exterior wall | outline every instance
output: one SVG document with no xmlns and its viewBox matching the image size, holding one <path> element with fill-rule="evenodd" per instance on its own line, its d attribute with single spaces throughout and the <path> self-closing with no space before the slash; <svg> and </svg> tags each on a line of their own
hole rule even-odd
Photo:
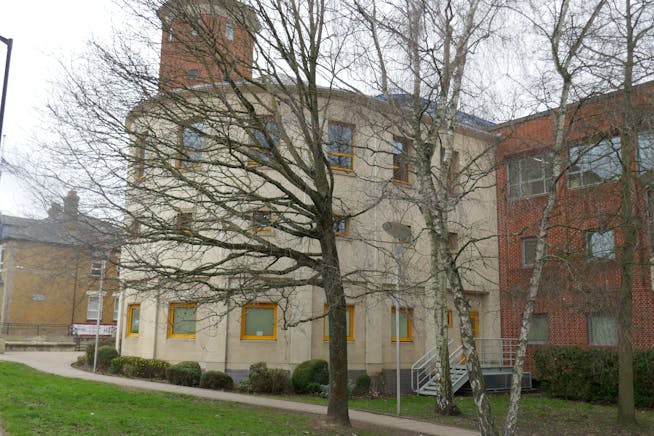
<svg viewBox="0 0 654 436">
<path fill-rule="evenodd" d="M 3 245 L 4 259 L 2 273 L 2 296 L 0 314 L 2 323 L 53 324 L 65 324 L 95 322 L 87 319 L 87 304 L 88 298 L 86 291 L 99 289 L 99 279 L 90 275 L 92 256 L 76 247 L 71 247 L 23 241 L 6 241 Z M 109 264 L 106 275 L 105 288 L 107 292 L 103 302 L 104 309 L 101 323 L 106 324 L 114 324 L 114 302 L 117 297 L 112 294 L 118 289 L 115 266 Z"/>
<path fill-rule="evenodd" d="M 613 228 L 617 258 L 622 241 L 622 233 L 618 226 L 620 217 L 620 189 L 617 181 L 582 187 L 568 188 L 565 175 L 559 186 L 558 198 L 546 243 L 549 260 L 544 271 L 543 281 L 535 312 L 549 315 L 549 337 L 547 342 L 551 344 L 589 346 L 588 315 L 599 312 L 610 312 L 614 308 L 621 275 L 619 265 L 613 260 L 590 261 L 586 253 L 585 230 Z M 507 161 L 512 158 L 538 154 L 551 148 L 553 143 L 553 116 L 547 113 L 515 122 L 502 127 L 503 140 L 497 148 L 497 210 L 498 214 L 502 336 L 507 337 L 518 337 L 522 315 L 522 294 L 527 289 L 533 268 L 522 266 L 522 238 L 535 236 L 546 199 L 544 195 L 513 199 L 507 196 Z M 634 311 L 633 326 L 635 349 L 654 348 L 654 298 L 649 264 L 650 254 L 648 247 L 646 187 L 640 180 L 637 184 L 635 203 L 641 225 L 634 269 L 633 304 Z M 619 135 L 621 96 L 613 94 L 597 98 L 583 106 L 572 106 L 569 112 L 573 114 L 567 124 L 567 145 L 572 146 L 598 140 L 599 135 Z M 651 130 L 652 84 L 637 88 L 636 106 L 639 106 L 641 129 Z M 529 356 L 538 345 L 529 345 Z"/>
</svg>

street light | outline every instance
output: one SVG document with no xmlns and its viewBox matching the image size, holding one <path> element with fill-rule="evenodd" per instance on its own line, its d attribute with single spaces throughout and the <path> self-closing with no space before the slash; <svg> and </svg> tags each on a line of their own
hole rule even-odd
<svg viewBox="0 0 654 436">
<path fill-rule="evenodd" d="M 11 38 L 7 38 L 0 36 L 0 41 L 7 45 L 6 61 L 5 66 L 2 96 L 0 102 L 0 142 L 2 141 L 3 123 L 5 110 L 5 106 L 9 74 L 9 70 L 13 41 Z"/>
<path fill-rule="evenodd" d="M 103 305 L 103 301 L 105 293 L 103 289 L 105 274 L 106 265 L 106 261 L 104 258 L 101 262 L 100 280 L 99 287 L 99 291 L 91 291 L 86 294 L 97 294 L 98 298 L 98 311 L 96 319 L 96 327 L 95 344 L 94 351 L 93 370 L 94 374 L 96 372 L 99 340 L 100 324 L 102 316 Z"/>
<path fill-rule="evenodd" d="M 403 243 L 411 240 L 412 236 L 411 231 L 411 227 L 397 222 L 386 222 L 381 226 L 385 232 L 394 238 L 394 247 L 393 251 L 396 264 L 396 271 L 395 308 L 395 318 L 396 358 L 396 412 L 399 417 L 401 409 L 400 386 L 400 311 L 399 296 L 401 280 L 401 255 L 404 249 Z"/>
</svg>

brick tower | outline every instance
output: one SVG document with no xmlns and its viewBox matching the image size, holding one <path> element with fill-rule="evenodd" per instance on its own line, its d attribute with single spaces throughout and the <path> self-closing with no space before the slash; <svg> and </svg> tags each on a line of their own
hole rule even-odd
<svg viewBox="0 0 654 436">
<path fill-rule="evenodd" d="M 254 44 L 253 35 L 259 27 L 253 10 L 236 0 L 169 0 L 157 11 L 162 23 L 162 38 L 160 72 L 160 88 L 169 91 L 174 89 L 191 87 L 199 85 L 224 82 L 228 79 L 241 81 L 252 77 L 252 68 Z"/>
</svg>

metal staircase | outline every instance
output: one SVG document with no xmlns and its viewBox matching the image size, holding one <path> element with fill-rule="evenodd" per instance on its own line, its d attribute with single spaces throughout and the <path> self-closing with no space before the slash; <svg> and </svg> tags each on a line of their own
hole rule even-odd
<svg viewBox="0 0 654 436">
<path fill-rule="evenodd" d="M 490 376 L 501 374 L 508 375 L 510 380 L 511 369 L 513 365 L 517 346 L 517 340 L 508 338 L 477 338 L 475 343 L 479 356 L 483 374 Z M 438 377 L 436 362 L 436 350 L 434 347 L 417 360 L 411 367 L 411 386 L 413 391 L 421 395 L 435 395 L 435 388 Z M 449 355 L 450 374 L 453 392 L 457 392 L 469 379 L 467 370 L 464 364 L 465 360 L 462 344 L 460 345 Z M 532 383 L 529 375 L 529 385 Z M 452 345 L 450 340 L 448 347 Z"/>
</svg>

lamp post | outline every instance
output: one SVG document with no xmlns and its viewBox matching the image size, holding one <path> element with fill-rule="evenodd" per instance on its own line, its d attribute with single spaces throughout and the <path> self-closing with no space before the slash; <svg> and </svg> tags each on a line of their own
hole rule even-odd
<svg viewBox="0 0 654 436">
<path fill-rule="evenodd" d="M 395 317 L 396 359 L 396 412 L 399 417 L 401 410 L 400 381 L 400 319 L 400 310 L 399 297 L 401 281 L 401 255 L 404 249 L 403 243 L 411 240 L 412 236 L 410 226 L 395 222 L 386 222 L 381 226 L 385 232 L 394 238 L 394 242 L 393 251 L 396 264 L 396 284 L 394 300 L 395 304 Z"/>
<path fill-rule="evenodd" d="M 98 303 L 98 313 L 96 319 L 96 326 L 95 345 L 94 349 L 93 372 L 96 373 L 99 339 L 100 325 L 102 314 L 104 294 L 105 294 L 103 289 L 105 273 L 106 265 L 106 261 L 104 258 L 101 262 L 101 267 L 99 289 L 97 292 L 99 302 Z"/>
<path fill-rule="evenodd" d="M 2 96 L 0 102 L 0 143 L 2 140 L 3 124 L 4 118 L 7 89 L 8 84 L 9 70 L 13 41 L 11 38 L 7 38 L 0 36 L 0 41 L 7 45 L 6 59 L 4 75 Z"/>
</svg>

